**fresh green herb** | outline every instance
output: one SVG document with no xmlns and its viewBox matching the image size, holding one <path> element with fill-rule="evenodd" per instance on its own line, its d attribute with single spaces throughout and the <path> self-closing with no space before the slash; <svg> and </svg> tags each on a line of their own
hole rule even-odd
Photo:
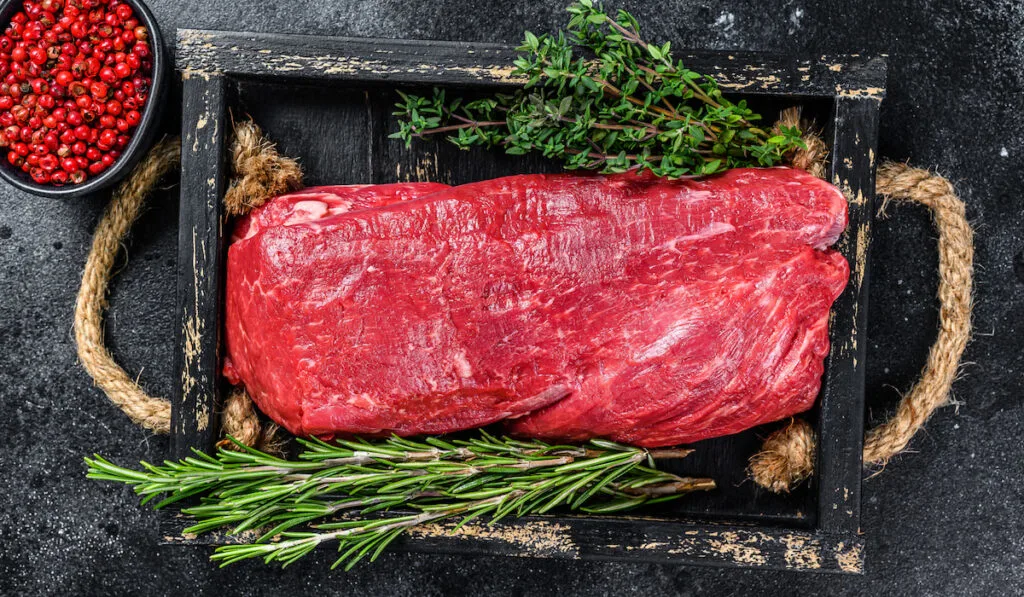
<svg viewBox="0 0 1024 597">
<path fill-rule="evenodd" d="M 715 79 L 690 70 L 672 58 L 670 44 L 650 44 L 641 38 L 637 21 L 631 14 L 621 9 L 613 19 L 598 2 L 580 0 L 567 9 L 571 16 L 565 31 L 553 36 L 526 33 L 513 74 L 524 79 L 524 87 L 516 92 L 473 101 L 450 100 L 442 89 L 435 89 L 431 98 L 401 93 L 402 101 L 397 104 L 400 130 L 390 136 L 411 144 L 412 139 L 442 134 L 463 150 L 472 146 L 503 147 L 509 155 L 537 151 L 550 158 L 562 160 L 566 169 L 589 169 L 608 173 L 649 170 L 656 175 L 672 178 L 711 175 L 731 168 L 778 165 L 789 153 L 804 146 L 799 128 L 764 129 L 755 125 L 761 118 L 742 101 L 734 102 L 724 97 Z M 575 50 L 582 50 L 587 57 L 578 56 Z"/>
<path fill-rule="evenodd" d="M 344 565 L 346 570 L 367 556 L 372 562 L 391 542 L 413 527 L 449 519 L 458 520 L 455 529 L 478 517 L 487 515 L 492 523 L 505 517 L 544 513 L 558 507 L 593 513 L 618 511 L 679 498 L 690 491 L 714 489 L 713 480 L 680 477 L 654 468 L 655 459 L 686 457 L 690 450 L 649 450 L 596 440 L 583 447 L 499 438 L 483 432 L 471 439 L 445 441 L 432 436 L 420 441 L 405 439 L 335 441 L 299 440 L 305 449 L 296 460 L 283 459 L 237 444 L 237 450 L 220 449 L 215 456 L 196 451 L 195 456 L 160 466 L 142 462 L 143 471 L 120 467 L 99 456 L 86 459 L 89 478 L 131 484 L 144 504 L 156 500 L 155 509 L 189 498 L 200 498 L 199 503 L 182 510 L 197 520 L 186 532 L 201 533 L 224 528 L 233 534 L 256 530 L 260 536 L 254 543 L 218 546 L 212 558 L 224 565 L 252 558 L 289 565 L 325 542 L 337 542 L 340 554 L 333 567 Z"/>
</svg>

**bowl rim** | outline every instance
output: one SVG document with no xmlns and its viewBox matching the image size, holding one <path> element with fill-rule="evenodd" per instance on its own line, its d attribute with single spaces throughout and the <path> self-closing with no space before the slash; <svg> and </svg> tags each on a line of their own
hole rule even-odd
<svg viewBox="0 0 1024 597">
<path fill-rule="evenodd" d="M 130 6 L 148 30 L 150 37 L 149 41 L 153 57 L 152 82 L 149 96 L 142 110 L 140 123 L 133 132 L 130 141 L 116 161 L 105 171 L 81 184 L 75 185 L 70 184 L 60 187 L 49 184 L 39 184 L 32 181 L 28 174 L 12 167 L 6 160 L 6 151 L 0 159 L 0 177 L 18 189 L 40 196 L 54 198 L 64 198 L 79 197 L 97 192 L 116 184 L 130 173 L 153 143 L 160 121 L 161 104 L 166 90 L 167 66 L 168 59 L 159 27 L 154 16 L 142 0 L 121 0 Z M 0 4 L 0 27 L 5 27 L 12 16 L 22 8 L 24 0 L 3 0 Z"/>
</svg>

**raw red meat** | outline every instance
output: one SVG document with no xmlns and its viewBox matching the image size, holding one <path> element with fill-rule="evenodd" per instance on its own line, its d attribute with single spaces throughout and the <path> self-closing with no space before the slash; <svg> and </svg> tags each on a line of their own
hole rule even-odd
<svg viewBox="0 0 1024 597">
<path fill-rule="evenodd" d="M 261 229 L 274 226 L 295 224 L 373 207 L 380 207 L 394 203 L 410 200 L 423 195 L 450 188 L 447 184 L 435 183 L 407 183 L 403 184 L 322 186 L 291 193 L 276 198 L 237 222 L 233 232 L 232 242 L 255 235 Z"/>
<path fill-rule="evenodd" d="M 314 189 L 278 198 L 239 222 L 228 256 L 226 376 L 244 384 L 262 410 L 297 435 L 444 433 L 509 419 L 511 432 L 550 439 L 577 440 L 598 436 L 649 446 L 676 444 L 731 433 L 808 409 L 817 395 L 828 342 L 828 311 L 849 277 L 845 259 L 828 249 L 846 225 L 846 201 L 837 189 L 800 171 L 781 169 L 736 170 L 704 181 L 668 181 L 636 176 L 523 175 L 452 187 L 427 183 Z"/>
</svg>

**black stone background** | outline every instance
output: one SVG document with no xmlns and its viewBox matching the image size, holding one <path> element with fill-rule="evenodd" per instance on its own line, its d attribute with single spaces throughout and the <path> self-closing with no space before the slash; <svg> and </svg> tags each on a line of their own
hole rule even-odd
<svg viewBox="0 0 1024 597">
<path fill-rule="evenodd" d="M 613 3 L 635 13 L 651 40 L 672 40 L 676 46 L 805 54 L 862 52 L 890 54 L 889 94 L 882 113 L 881 155 L 935 168 L 957 182 L 977 231 L 976 335 L 955 391 L 957 406 L 944 409 L 884 473 L 864 480 L 863 530 L 867 541 L 867 574 L 857 577 L 635 564 L 393 554 L 350 573 L 329 573 L 330 552 L 282 570 L 251 563 L 220 571 L 206 560 L 207 549 L 159 546 L 153 513 L 138 507 L 128 489 L 84 480 L 82 456 L 97 451 L 120 462 L 164 458 L 166 441 L 135 428 L 96 390 L 76 362 L 71 326 L 74 297 L 93 228 L 106 197 L 75 201 L 44 200 L 0 186 L 0 570 L 0 594 L 11 595 L 198 594 L 538 595 L 800 594 L 889 595 L 1024 594 L 1024 484 L 1022 382 L 1024 367 L 1024 200 L 1020 196 L 1024 147 L 1024 6 L 1016 0 L 865 0 L 657 1 L 621 0 Z M 524 28 L 543 32 L 564 23 L 563 0 L 535 2 L 352 0 L 233 1 L 225 0 L 150 0 L 167 37 L 180 27 L 364 36 L 516 42 Z M 897 207 L 874 228 L 868 358 L 870 418 L 884 417 L 917 375 L 936 331 L 936 237 L 923 208 Z M 153 392 L 167 396 L 172 386 L 173 320 L 177 191 L 171 188 L 153 203 L 139 223 L 112 295 L 107 331 L 114 355 Z"/>
</svg>

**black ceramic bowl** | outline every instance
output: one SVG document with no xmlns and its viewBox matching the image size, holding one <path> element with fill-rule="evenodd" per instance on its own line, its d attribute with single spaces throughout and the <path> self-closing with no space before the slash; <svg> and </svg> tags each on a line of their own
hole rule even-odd
<svg viewBox="0 0 1024 597">
<path fill-rule="evenodd" d="M 110 168 L 78 185 L 69 184 L 60 187 L 48 184 L 38 184 L 26 173 L 8 163 L 6 159 L 6 151 L 0 152 L 0 177 L 19 189 L 41 196 L 56 198 L 70 198 L 98 192 L 111 186 L 123 179 L 141 159 L 152 145 L 159 128 L 162 102 L 167 86 L 168 58 L 156 20 L 144 3 L 139 0 L 122 0 L 131 6 L 140 22 L 148 29 L 153 59 L 152 82 L 150 94 L 141 110 L 141 121 L 131 134 L 131 139 L 119 157 Z M 5 29 L 11 18 L 23 8 L 23 0 L 3 0 L 0 4 L 0 33 Z"/>
</svg>

